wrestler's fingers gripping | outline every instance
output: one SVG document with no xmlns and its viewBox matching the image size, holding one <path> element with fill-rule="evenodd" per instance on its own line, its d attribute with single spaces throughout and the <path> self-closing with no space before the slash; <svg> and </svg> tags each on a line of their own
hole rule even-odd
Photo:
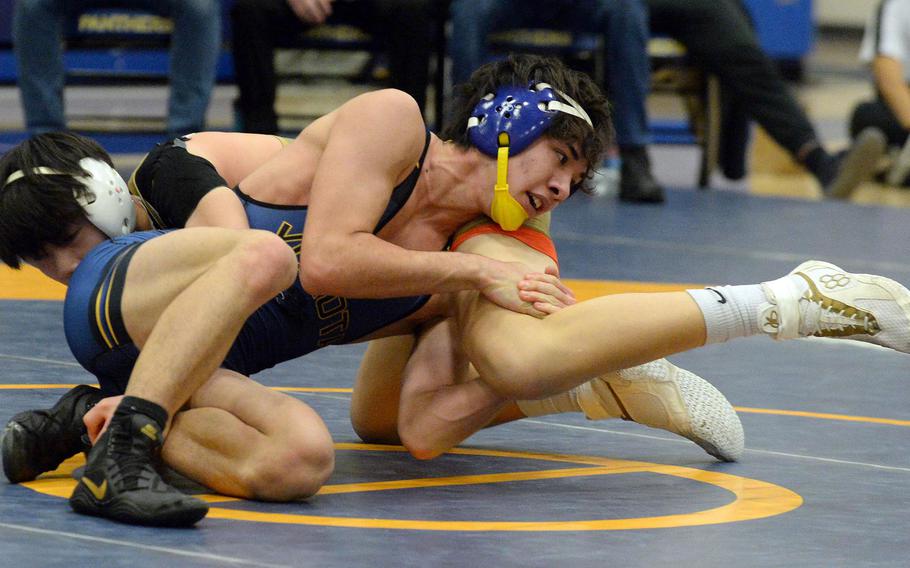
<svg viewBox="0 0 910 568">
<path fill-rule="evenodd" d="M 560 280 L 555 268 L 552 268 L 553 272 L 551 272 L 551 267 L 547 267 L 547 273 L 530 273 L 525 276 L 525 280 L 537 281 L 551 284 L 560 290 L 566 295 L 574 298 L 574 292 Z"/>
<path fill-rule="evenodd" d="M 104 398 L 84 415 L 83 420 L 91 443 L 94 444 L 107 428 L 115 410 L 123 397 L 121 396 Z"/>
<path fill-rule="evenodd" d="M 569 289 L 556 279 L 551 276 L 536 274 L 532 274 L 530 278 L 521 282 L 519 286 L 521 299 L 525 301 L 532 302 L 540 301 L 547 302 L 564 307 L 575 304 L 577 301 L 570 289 Z"/>
</svg>

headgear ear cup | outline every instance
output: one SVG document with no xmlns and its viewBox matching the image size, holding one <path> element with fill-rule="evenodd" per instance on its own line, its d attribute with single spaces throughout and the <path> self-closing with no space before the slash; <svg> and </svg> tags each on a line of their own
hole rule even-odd
<svg viewBox="0 0 910 568">
<path fill-rule="evenodd" d="M 128 234 L 135 229 L 136 211 L 126 183 L 117 171 L 105 162 L 92 158 L 82 158 L 79 163 L 82 168 L 89 173 L 88 177 L 79 178 L 87 188 L 90 198 L 79 200 L 85 211 L 89 221 L 111 238 Z"/>
</svg>

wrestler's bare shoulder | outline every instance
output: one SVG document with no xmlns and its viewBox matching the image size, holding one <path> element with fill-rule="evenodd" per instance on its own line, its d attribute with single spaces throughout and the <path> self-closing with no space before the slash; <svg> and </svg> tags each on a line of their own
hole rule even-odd
<svg viewBox="0 0 910 568">
<path fill-rule="evenodd" d="M 422 150 L 425 133 L 425 127 L 420 109 L 413 97 L 402 91 L 394 89 L 383 89 L 362 94 L 349 100 L 333 111 L 317 119 L 304 129 L 297 138 L 297 142 L 324 147 L 330 139 L 360 141 L 367 143 L 382 141 L 382 147 L 398 154 L 419 154 Z"/>
<path fill-rule="evenodd" d="M 286 144 L 281 138 L 273 135 L 210 131 L 191 134 L 186 142 L 187 151 L 208 160 L 226 181 L 229 187 L 233 187 L 258 167 L 280 151 Z"/>
</svg>

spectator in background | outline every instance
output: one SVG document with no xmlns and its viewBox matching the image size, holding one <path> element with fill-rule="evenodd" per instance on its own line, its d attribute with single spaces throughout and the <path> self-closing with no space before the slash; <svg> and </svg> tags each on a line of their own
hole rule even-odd
<svg viewBox="0 0 910 568">
<path fill-rule="evenodd" d="M 65 79 L 62 45 L 65 22 L 88 10 L 98 8 L 124 8 L 141 10 L 173 19 L 174 27 L 171 39 L 169 76 L 170 91 L 166 129 L 169 137 L 204 130 L 206 112 L 214 83 L 221 38 L 221 16 L 219 0 L 17 0 L 15 4 L 12 33 L 18 71 L 18 82 L 29 135 L 66 129 L 63 94 Z"/>
<path fill-rule="evenodd" d="M 647 0 L 650 11 L 650 25 L 652 34 L 672 37 L 685 46 L 689 58 L 720 80 L 727 104 L 724 125 L 724 140 L 721 145 L 721 163 L 726 176 L 737 180 L 745 175 L 744 151 L 748 134 L 748 119 L 752 118 L 764 128 L 770 136 L 816 177 L 826 195 L 845 199 L 860 183 L 871 177 L 884 149 L 884 142 L 879 132 L 867 131 L 846 151 L 838 154 L 829 153 L 820 141 L 813 125 L 797 102 L 774 64 L 760 47 L 747 10 L 740 0 Z"/>
<path fill-rule="evenodd" d="M 876 94 L 875 100 L 862 102 L 854 108 L 850 125 L 851 135 L 856 136 L 865 128 L 874 127 L 883 132 L 890 146 L 901 147 L 905 145 L 910 131 L 910 0 L 883 0 L 868 21 L 860 51 L 860 59 L 871 66 Z M 910 171 L 910 152 L 902 152 L 887 178 L 890 184 L 902 184 Z"/>
<path fill-rule="evenodd" d="M 646 6 L 639 0 L 455 0 L 451 3 L 452 35 L 449 48 L 453 64 L 453 79 L 456 84 L 464 82 L 474 70 L 489 59 L 487 38 L 490 33 L 513 28 L 543 28 L 603 34 L 607 65 L 605 90 L 612 104 L 621 161 L 620 199 L 630 202 L 659 203 L 664 201 L 664 190 L 653 177 L 647 147 L 650 141 L 648 119 L 645 105 L 650 83 L 650 67 L 647 51 L 648 32 Z"/>
<path fill-rule="evenodd" d="M 233 55 L 239 95 L 235 105 L 241 131 L 252 133 L 278 133 L 277 115 L 274 108 L 277 80 L 274 65 L 274 54 L 277 47 L 292 47 L 297 36 L 308 29 L 325 23 L 346 24 L 362 28 L 385 43 L 389 52 L 391 86 L 404 91 L 413 96 L 425 114 L 425 108 L 432 40 L 432 22 L 436 0 L 236 0 L 231 11 Z"/>
</svg>

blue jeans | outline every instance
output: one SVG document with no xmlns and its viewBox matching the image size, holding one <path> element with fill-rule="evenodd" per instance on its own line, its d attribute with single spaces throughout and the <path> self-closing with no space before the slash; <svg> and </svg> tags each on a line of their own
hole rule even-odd
<svg viewBox="0 0 910 568">
<path fill-rule="evenodd" d="M 134 8 L 174 19 L 174 29 L 171 40 L 169 77 L 170 81 L 167 127 L 168 135 L 174 136 L 204 129 L 206 113 L 214 83 L 221 38 L 221 16 L 219 0 L 16 0 L 12 32 L 18 70 L 18 80 L 27 128 L 30 134 L 66 129 L 63 92 L 65 79 L 62 44 L 65 20 L 91 8 L 107 7 Z"/>
<path fill-rule="evenodd" d="M 623 147 L 644 146 L 651 142 L 645 105 L 650 85 L 650 64 L 647 52 L 647 44 L 649 37 L 647 8 L 641 0 L 453 0 L 451 5 L 452 33 L 449 49 L 453 64 L 453 79 L 456 84 L 466 81 L 472 72 L 489 59 L 486 38 L 492 32 L 515 28 L 543 28 L 602 34 L 607 58 L 606 89 L 613 107 L 617 141 Z"/>
</svg>

